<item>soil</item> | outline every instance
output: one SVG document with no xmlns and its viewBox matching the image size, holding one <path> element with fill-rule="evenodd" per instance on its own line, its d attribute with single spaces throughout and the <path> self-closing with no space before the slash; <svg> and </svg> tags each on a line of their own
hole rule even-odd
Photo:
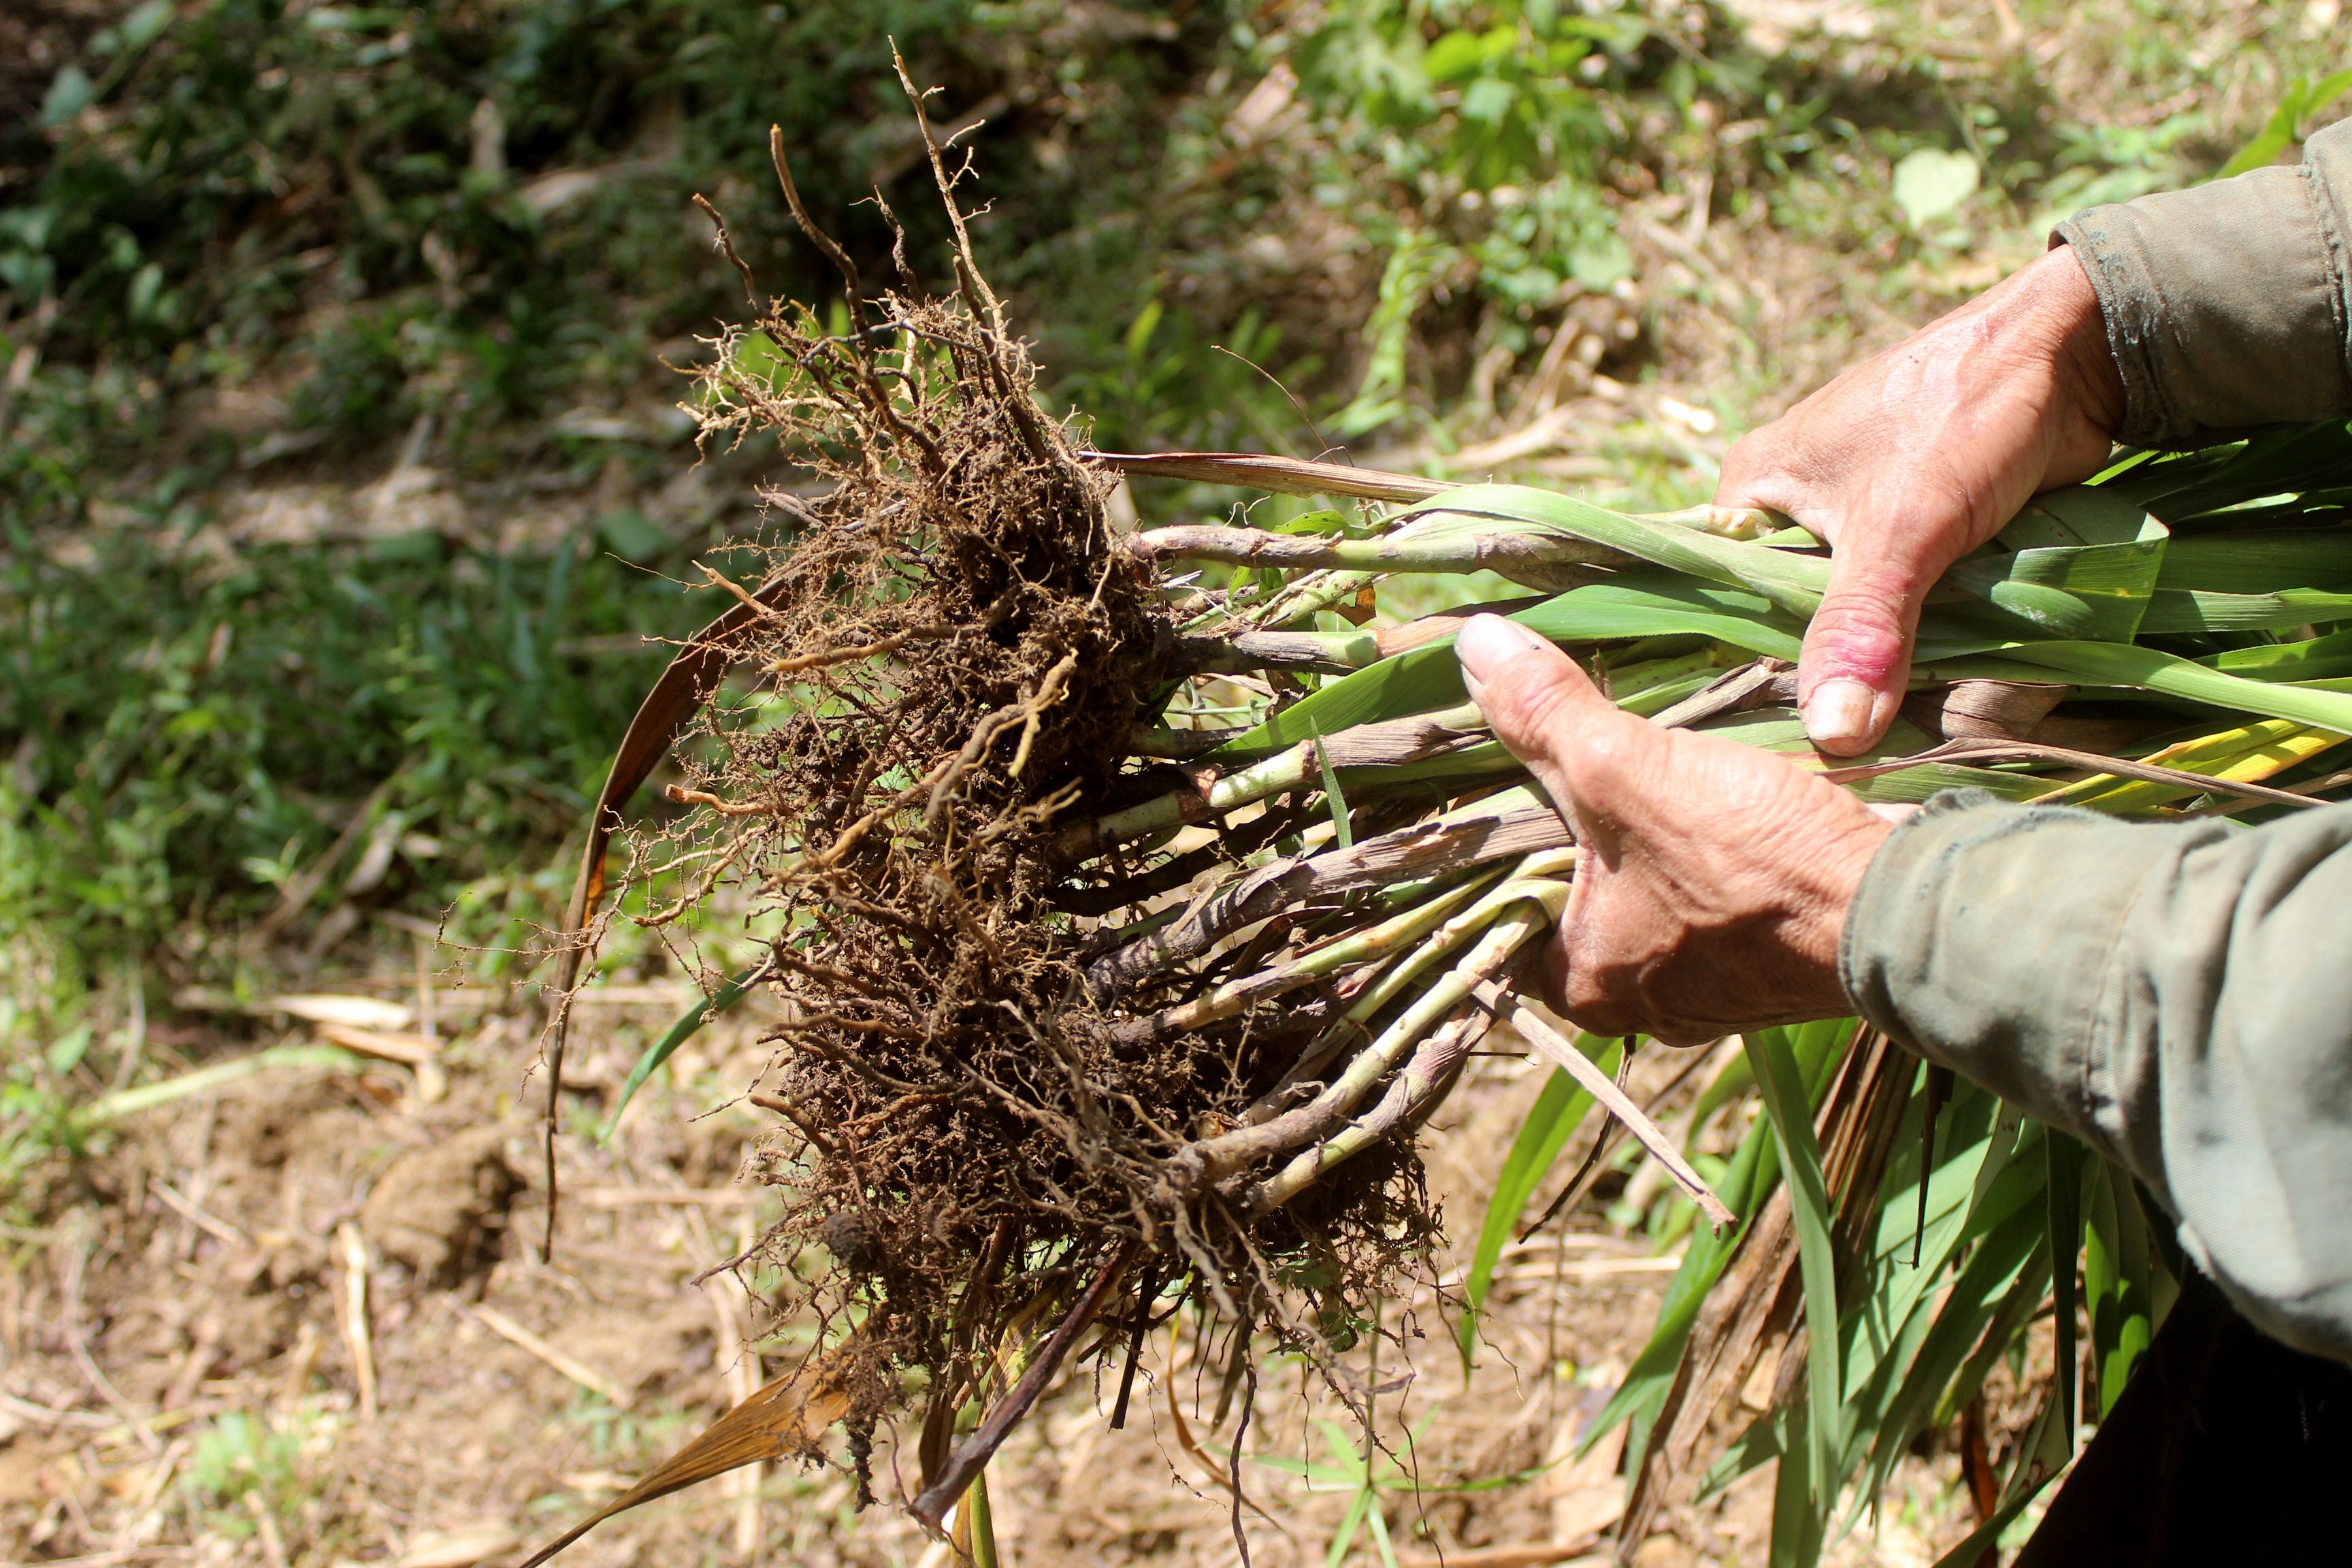
<svg viewBox="0 0 2352 1568">
<path fill-rule="evenodd" d="M 776 1215 L 778 1201 L 745 1179 L 770 1119 L 742 1105 L 704 1114 L 758 1072 L 774 1016 L 748 1010 L 714 1023 L 642 1092 L 609 1148 L 575 1134 L 561 1145 L 564 1216 L 551 1266 L 523 1245 L 543 1213 L 526 1063 L 537 1013 L 520 995 L 441 992 L 446 1093 L 428 1100 L 408 1068 L 273 1070 L 131 1117 L 80 1162 L 49 1166 L 0 1257 L 0 1561 L 426 1567 L 509 1563 L 602 1505 L 738 1399 L 807 1355 L 813 1325 L 781 1273 L 697 1277 L 744 1248 Z M 1362 1365 L 1397 1476 L 1378 1496 L 1400 1563 L 1482 1563 L 1589 1558 L 1622 1498 L 1612 1444 L 1578 1461 L 1572 1446 L 1649 1329 L 1665 1266 L 1583 1201 L 1557 1234 L 1507 1258 L 1475 1373 L 1465 1383 L 1442 1293 L 1423 1289 L 1391 1310 L 1412 1356 Z M 1181 1324 L 1150 1335 L 1126 1430 L 1107 1430 L 1118 1369 L 1070 1364 L 989 1472 L 1004 1560 L 1024 1564 L 1237 1562 L 1225 1458 L 1241 1411 L 1215 1421 L 1222 1355 Z M 889 1504 L 912 1488 L 885 1422 L 873 1462 L 885 1505 L 857 1514 L 837 1433 L 826 1465 L 737 1472 L 610 1520 L 558 1559 L 584 1568 L 639 1561 L 945 1566 L 951 1560 Z M 1250 1561 L 1284 1567 L 1323 1561 L 1349 1495 L 1280 1467 L 1360 1454 L 1360 1429 L 1318 1377 L 1269 1360 L 1242 1445 Z M 1541 1082 L 1541 1069 L 1510 1054 L 1481 1057 L 1423 1140 L 1432 1194 L 1460 1240 L 1436 1259 L 1443 1279 L 1460 1268 L 1502 1147 Z M 686 990 L 626 975 L 580 1010 L 572 1125 L 598 1126 L 630 1060 L 681 1011 Z M 1832 1553 L 1838 1563 L 1927 1564 L 1969 1528 L 1953 1456 L 1907 1458 L 1880 1515 Z M 1673 1509 L 1634 1559 L 1648 1565 L 1759 1562 L 1770 1519 L 1769 1469 L 1701 1506 Z M 358 1241 L 375 1407 L 365 1405 L 351 1335 L 349 1240 Z M 391 975 L 346 977 L 341 989 L 386 995 Z"/>
</svg>

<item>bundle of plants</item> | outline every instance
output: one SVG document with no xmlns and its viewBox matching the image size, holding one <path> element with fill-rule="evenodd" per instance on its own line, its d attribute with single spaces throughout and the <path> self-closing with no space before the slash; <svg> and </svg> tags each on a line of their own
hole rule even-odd
<svg viewBox="0 0 2352 1568">
<path fill-rule="evenodd" d="M 1900 1426 L 1926 1422 L 1973 1368 L 1983 1327 L 1923 1393 L 1906 1359 L 1885 1376 L 1904 1394 L 1866 1438 L 1838 1419 L 1855 1269 L 1839 1259 L 1888 1258 L 1916 1065 L 1847 1026 L 1752 1036 L 1723 1094 L 1761 1094 L 1768 1110 L 1714 1189 L 1619 1087 L 1634 1043 L 1570 1037 L 1518 995 L 1575 877 L 1576 845 L 1547 799 L 1467 700 L 1451 647 L 1454 630 L 1480 609 L 1502 612 L 1569 648 L 1623 708 L 1786 753 L 1878 801 L 1919 800 L 1955 784 L 2131 813 L 2296 808 L 2334 780 L 2298 783 L 2352 731 L 2352 441 L 2339 426 L 2202 454 L 2134 458 L 2094 484 L 2039 499 L 1986 549 L 1952 569 L 1921 630 L 1913 700 L 1876 752 L 1858 760 L 1818 756 L 1792 707 L 1791 661 L 1828 579 L 1819 541 L 1770 514 L 1700 508 L 1648 517 L 1541 491 L 1233 454 L 1100 455 L 1036 400 L 1034 371 L 965 246 L 953 180 L 929 143 L 958 240 L 947 296 L 868 284 L 793 196 L 797 219 L 844 275 L 830 321 L 804 306 L 768 300 L 721 336 L 699 407 L 711 438 L 772 437 L 817 481 L 771 492 L 777 527 L 756 571 L 646 700 L 600 801 L 573 910 L 567 987 L 606 910 L 605 859 L 618 830 L 628 879 L 668 890 L 631 919 L 663 924 L 722 897 L 761 933 L 761 955 L 720 1003 L 761 987 L 774 996 L 770 1066 L 745 1088 L 775 1118 L 761 1164 L 783 1216 L 760 1241 L 765 1258 L 814 1280 L 803 1303 L 828 1347 L 614 1506 L 780 1453 L 816 1457 L 838 1421 L 863 1498 L 877 1423 L 907 1409 L 899 1499 L 929 1527 L 964 1498 L 1051 1381 L 1090 1357 L 1115 1390 L 1109 1421 L 1124 1419 L 1146 1330 L 1183 1311 L 1220 1345 L 1219 1419 L 1239 1400 L 1245 1424 L 1260 1357 L 1301 1354 L 1352 1401 L 1368 1386 L 1347 1361 L 1382 1323 L 1380 1309 L 1415 1279 L 1425 1281 L 1438 1221 L 1420 1179 L 1416 1136 L 1483 1043 L 1536 1050 L 1559 1068 L 1514 1152 L 1473 1271 L 1464 1335 L 1522 1203 L 1590 1116 L 1615 1118 L 1710 1221 L 1618 1411 L 1688 1462 L 1698 1439 L 1674 1426 L 1698 1309 L 1735 1257 L 1779 1268 L 1769 1313 L 1738 1329 L 1742 1377 L 1757 1347 L 1799 1334 L 1752 1460 L 1843 1432 L 1817 1454 L 1817 1479 Z M 1107 501 L 1122 475 L 1325 497 L 1222 521 L 1123 532 Z M 676 739 L 682 780 L 667 790 L 688 809 L 621 830 L 622 811 Z M 700 1010 L 646 1054 L 632 1089 L 703 1016 Z M 1951 1193 L 1943 1262 L 1969 1251 Z M 1791 1438 L 1786 1412 L 1812 1402 L 1812 1439 Z M 1469 581 L 1496 573 L 1519 591 L 1498 602 Z M 1913 1290 L 1906 1310 L 1934 1313 L 1937 1292 Z"/>
</svg>

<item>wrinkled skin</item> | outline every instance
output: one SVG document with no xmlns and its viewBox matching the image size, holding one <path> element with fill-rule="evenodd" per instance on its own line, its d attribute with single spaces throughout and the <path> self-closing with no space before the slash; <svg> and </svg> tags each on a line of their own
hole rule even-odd
<svg viewBox="0 0 2352 1568">
<path fill-rule="evenodd" d="M 1853 795 L 1768 752 L 1687 730 L 1663 730 L 1616 707 L 1551 643 L 1515 623 L 1484 615 L 1466 625 L 1455 646 L 1470 690 L 1500 740 L 1534 772 L 1575 833 L 1582 852 L 1546 979 L 1550 1002 L 1577 1026 L 1605 1035 L 1651 1034 L 1670 1044 L 1699 1044 L 1739 1028 L 1851 1013 L 1838 976 L 1837 953 L 1847 907 L 1888 822 Z"/>
<path fill-rule="evenodd" d="M 1578 1026 L 1691 1045 L 1744 1027 L 1851 1013 L 1836 963 L 1848 908 L 1892 817 L 1775 754 L 1691 731 L 1663 731 L 1612 706 L 1558 648 L 1515 624 L 1483 616 L 1465 627 L 1456 647 L 1471 689 L 1498 736 L 1538 776 L 1576 831 L 1583 853 L 1549 965 L 1550 999 Z M 2086 479 L 2105 463 L 2125 400 L 2095 295 L 2071 249 L 2059 248 L 1886 353 L 1850 370 L 1737 445 L 1726 461 L 1717 502 L 1780 509 L 1832 545 L 1832 584 L 1807 633 L 1799 690 L 1809 733 L 1823 752 L 1852 756 L 1877 742 L 1900 705 L 1924 594 L 1948 566 L 1993 535 L 2034 493 Z"/>
<path fill-rule="evenodd" d="M 1843 756 L 1866 751 L 1885 731 L 1904 696 L 1923 595 L 1948 565 L 1991 537 L 2034 493 L 2086 479 L 2105 466 L 2125 402 L 2095 294 L 2071 248 L 2061 247 L 1886 353 L 1852 368 L 1736 445 L 1726 459 L 1716 498 L 1718 504 L 1778 508 L 1832 546 L 1832 584 L 1807 633 L 1800 666 L 1800 700 L 1810 735 L 1822 750 Z"/>
</svg>

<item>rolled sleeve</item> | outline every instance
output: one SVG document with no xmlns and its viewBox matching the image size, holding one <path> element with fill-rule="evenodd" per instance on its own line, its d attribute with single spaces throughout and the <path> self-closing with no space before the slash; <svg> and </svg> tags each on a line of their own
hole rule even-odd
<svg viewBox="0 0 2352 1568">
<path fill-rule="evenodd" d="M 2313 135 L 2300 166 L 2261 169 L 2229 180 L 2085 210 L 2061 225 L 2053 238 L 2074 247 L 2096 293 L 2126 395 L 2126 413 L 2116 439 L 2142 447 L 2199 445 L 2263 425 L 2310 421 L 2352 414 L 2352 256 L 2347 252 L 2347 200 L 2352 198 L 2352 121 Z"/>
</svg>

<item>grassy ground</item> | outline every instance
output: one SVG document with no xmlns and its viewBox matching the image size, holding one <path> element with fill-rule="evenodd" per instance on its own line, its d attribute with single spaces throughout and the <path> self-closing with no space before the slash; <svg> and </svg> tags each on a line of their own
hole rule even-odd
<svg viewBox="0 0 2352 1568">
<path fill-rule="evenodd" d="M 558 853 L 657 657 L 641 645 L 710 613 L 672 579 L 759 521 L 761 452 L 692 454 L 670 370 L 735 296 L 685 195 L 711 195 L 769 288 L 814 290 L 816 258 L 785 234 L 764 162 L 765 124 L 783 121 L 808 193 L 879 275 L 879 215 L 847 205 L 871 180 L 909 216 L 917 268 L 936 258 L 872 11 L 853 4 L 162 7 L 53 3 L 0 19 L 0 948 L 9 1044 L 0 1055 L 0 1556 L 456 1563 L 478 1548 L 428 1538 L 479 1523 L 508 1544 L 574 1517 L 745 1385 L 744 1334 L 781 1368 L 794 1349 L 785 1282 L 687 1287 L 759 1213 L 736 1175 L 758 1131 L 745 1112 L 691 1120 L 749 1079 L 748 1026 L 698 1044 L 606 1155 L 573 1139 L 565 1261 L 541 1269 L 509 1243 L 436 1280 L 413 1277 L 444 1217 L 404 1215 L 401 1158 L 479 1127 L 522 1173 L 533 935 L 566 886 Z M 2335 5 L 1920 6 L 1785 0 L 1576 11 L 1465 4 L 1387 2 L 993 7 L 908 1 L 885 16 L 946 123 L 978 116 L 989 255 L 1067 399 L 1115 446 L 1238 446 L 1536 480 L 1663 505 L 1704 496 L 1733 437 L 2037 251 L 2051 215 L 2205 174 L 2260 129 L 2290 79 L 2334 67 Z M 1426 1481 L 1506 1483 L 1471 1493 L 1383 1491 L 1401 1554 L 1579 1542 L 1570 1505 L 1606 1509 L 1608 1471 L 1543 1470 L 1647 1321 L 1646 1213 L 1571 1215 L 1576 1246 L 1535 1253 L 1471 1391 L 1432 1349 L 1382 1427 Z M 1098 1440 L 1081 1375 L 1017 1443 L 999 1508 L 1017 1561 L 1233 1560 L 1228 1500 L 1165 1415 Z M 922 1543 L 880 1515 L 850 1524 L 834 1477 L 785 1473 L 747 1500 L 719 1483 L 611 1527 L 581 1552 L 912 1563 Z M 380 994 L 438 1039 L 445 1094 L 407 1067 L 287 1068 L 112 1121 L 96 1107 L 278 1042 L 283 1019 L 224 1010 L 291 989 Z M 594 1125 L 625 1063 L 677 1010 L 692 953 L 612 952 L 574 1119 Z M 1477 1214 L 1488 1160 L 1534 1080 L 1494 1061 L 1429 1148 L 1451 1214 Z M 1949 1457 L 1924 1456 L 1845 1560 L 1922 1563 L 1957 1534 Z M 1258 1561 L 1317 1558 L 1346 1504 L 1255 1465 Z M 1769 1486 L 1674 1517 L 1645 1562 L 1744 1561 Z M 345 1226 L 357 1238 L 379 1373 L 371 1417 L 352 1361 Z M 611 1388 L 593 1394 L 468 1311 L 484 1301 L 584 1363 Z M 1314 1405 L 1283 1399 L 1244 1447 L 1312 1456 Z M 1228 496 L 1160 489 L 1133 499 L 1153 517 L 1221 509 Z M 475 1206 L 530 1221 L 530 1184 Z"/>
</svg>

